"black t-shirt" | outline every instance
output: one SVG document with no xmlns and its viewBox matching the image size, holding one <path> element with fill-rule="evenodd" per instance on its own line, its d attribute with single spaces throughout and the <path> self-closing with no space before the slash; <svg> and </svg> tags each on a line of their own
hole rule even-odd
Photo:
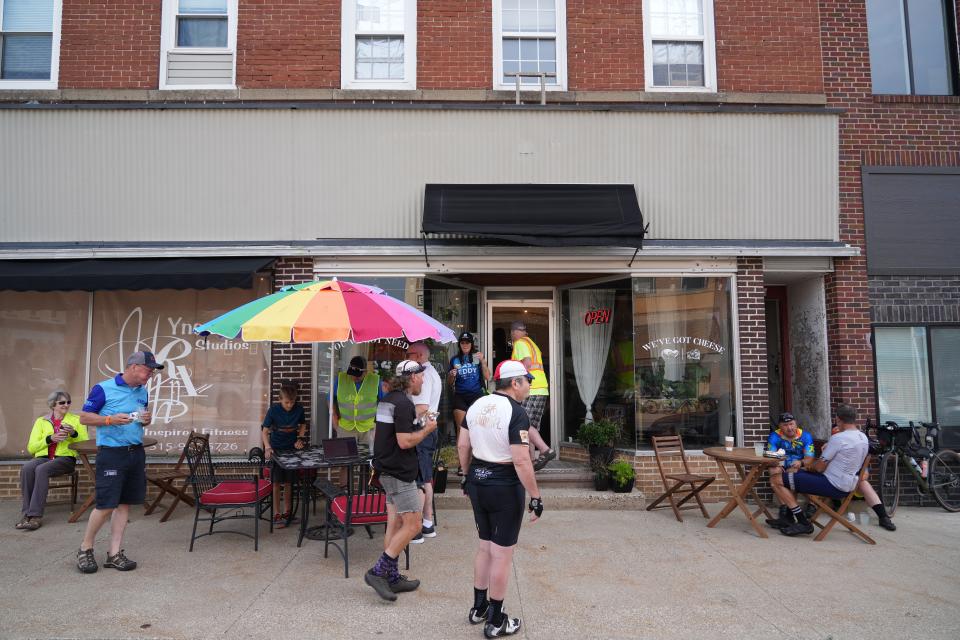
<svg viewBox="0 0 960 640">
<path fill-rule="evenodd" d="M 402 391 L 394 391 L 389 393 L 378 403 L 374 447 L 374 466 L 380 473 L 392 476 L 406 482 L 416 481 L 418 470 L 418 460 L 415 447 L 401 449 L 397 441 L 396 433 L 411 433 L 415 430 L 416 409 L 412 401 Z"/>
</svg>

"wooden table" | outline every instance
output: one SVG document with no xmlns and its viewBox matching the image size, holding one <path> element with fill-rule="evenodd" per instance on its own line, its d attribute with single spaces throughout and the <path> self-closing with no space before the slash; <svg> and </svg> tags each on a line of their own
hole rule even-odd
<svg viewBox="0 0 960 640">
<path fill-rule="evenodd" d="M 766 531 L 755 519 L 762 513 L 769 518 L 773 517 L 754 487 L 764 469 L 780 464 L 780 460 L 756 455 L 753 448 L 733 448 L 730 452 L 723 447 L 713 447 L 702 450 L 704 454 L 714 459 L 717 463 L 721 477 L 729 489 L 732 496 L 724 507 L 708 524 L 708 528 L 714 527 L 738 507 L 743 511 L 751 525 L 760 537 L 768 538 Z M 733 464 L 742 479 L 741 484 L 736 486 L 727 469 L 726 464 Z M 757 510 L 752 512 L 746 503 L 745 498 L 748 493 L 752 495 L 758 506 Z M 744 474 L 744 466 L 750 466 L 749 473 Z"/>
<path fill-rule="evenodd" d="M 67 522 L 72 523 L 77 522 L 88 509 L 94 504 L 96 493 L 95 487 L 96 481 L 96 473 L 94 465 L 91 463 L 89 457 L 96 454 L 97 450 L 97 446 L 95 440 L 88 440 L 69 444 L 69 448 L 76 451 L 83 467 L 88 473 L 94 488 L 78 509 L 71 514 Z M 144 448 L 152 447 L 157 444 L 157 439 L 144 437 L 143 442 Z"/>
</svg>

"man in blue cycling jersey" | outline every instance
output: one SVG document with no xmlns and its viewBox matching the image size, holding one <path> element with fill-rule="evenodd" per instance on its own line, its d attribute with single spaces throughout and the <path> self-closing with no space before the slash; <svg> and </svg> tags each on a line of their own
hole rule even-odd
<svg viewBox="0 0 960 640">
<path fill-rule="evenodd" d="M 782 472 L 795 472 L 801 469 L 808 469 L 813 462 L 815 454 L 813 437 L 810 433 L 800 428 L 794 416 L 788 412 L 784 412 L 779 417 L 777 429 L 769 434 L 767 446 L 767 451 L 777 451 L 782 449 L 786 454 L 780 468 L 771 469 L 771 474 Z M 785 505 L 781 505 L 777 519 L 766 519 L 768 525 L 775 528 L 782 528 L 794 523 L 789 509 Z"/>
</svg>

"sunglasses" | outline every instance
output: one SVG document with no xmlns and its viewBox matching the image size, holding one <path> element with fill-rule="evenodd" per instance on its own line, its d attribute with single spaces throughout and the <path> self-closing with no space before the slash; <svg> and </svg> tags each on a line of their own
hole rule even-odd
<svg viewBox="0 0 960 640">
<path fill-rule="evenodd" d="M 71 401 L 59 401 L 55 404 L 60 405 L 70 405 L 71 403 Z"/>
</svg>

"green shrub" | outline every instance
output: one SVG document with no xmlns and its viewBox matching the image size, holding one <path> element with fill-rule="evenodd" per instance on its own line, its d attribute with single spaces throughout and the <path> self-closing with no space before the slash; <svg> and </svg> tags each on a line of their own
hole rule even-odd
<svg viewBox="0 0 960 640">
<path fill-rule="evenodd" d="M 459 468 L 459 460 L 457 448 L 454 446 L 445 446 L 440 449 L 439 456 L 440 461 L 444 464 L 446 468 Z"/>
<path fill-rule="evenodd" d="M 617 485 L 622 486 L 635 478 L 635 472 L 633 467 L 627 462 L 623 460 L 618 460 L 608 464 L 608 469 L 610 473 L 612 481 Z"/>
<path fill-rule="evenodd" d="M 586 422 L 580 425 L 576 438 L 578 443 L 585 447 L 594 446 L 613 446 L 620 435 L 620 428 L 617 423 L 607 420 L 603 419 L 591 422 Z"/>
</svg>

